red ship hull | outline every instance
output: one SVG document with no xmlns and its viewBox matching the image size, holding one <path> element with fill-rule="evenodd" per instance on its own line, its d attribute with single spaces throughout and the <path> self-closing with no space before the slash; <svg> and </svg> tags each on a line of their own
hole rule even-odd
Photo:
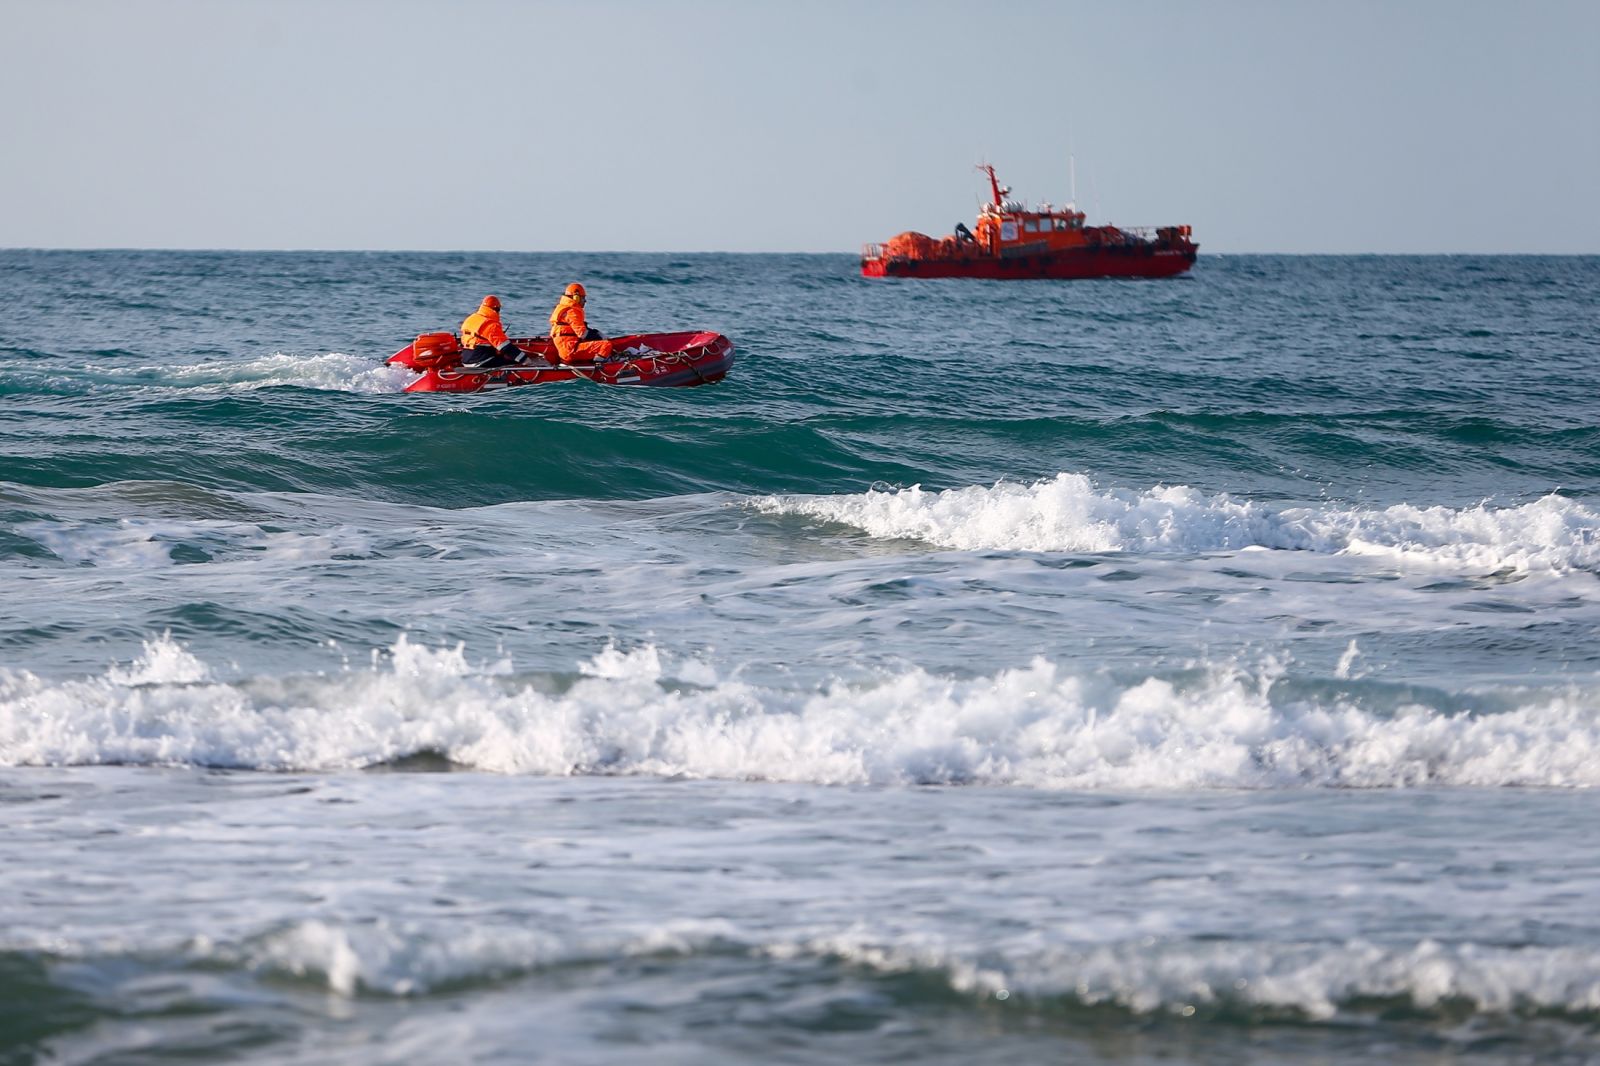
<svg viewBox="0 0 1600 1066">
<path fill-rule="evenodd" d="M 524 355 L 536 361 L 531 364 L 480 370 L 462 368 L 458 349 L 436 358 L 430 353 L 419 361 L 415 344 L 406 346 L 388 359 L 388 364 L 404 366 L 421 374 L 405 391 L 466 393 L 584 379 L 603 385 L 665 387 L 704 385 L 724 378 L 734 362 L 734 347 L 721 333 L 699 332 L 630 335 L 612 338 L 617 354 L 601 362 L 561 363 L 555 359 L 553 346 L 547 338 L 517 338 L 512 341 Z"/>
<path fill-rule="evenodd" d="M 1169 277 L 1188 271 L 1196 261 L 1198 245 L 1173 248 L 1131 245 L 1123 246 L 1062 250 L 1039 255 L 1003 257 L 976 252 L 972 255 L 932 258 L 912 258 L 888 256 L 861 259 L 861 275 L 868 277 L 1020 279 L 1083 279 L 1104 277 L 1151 278 Z"/>
</svg>

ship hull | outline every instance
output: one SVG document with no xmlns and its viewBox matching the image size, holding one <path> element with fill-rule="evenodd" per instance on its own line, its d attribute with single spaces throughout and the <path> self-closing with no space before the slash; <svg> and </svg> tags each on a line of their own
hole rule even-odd
<svg viewBox="0 0 1600 1066">
<path fill-rule="evenodd" d="M 1171 277 L 1188 271 L 1196 261 L 1198 245 L 1176 248 L 1141 245 L 1063 250 L 1030 256 L 996 256 L 983 254 L 933 258 L 884 257 L 861 259 L 861 274 L 867 277 L 944 278 L 975 278 L 1009 280 L 1046 279 L 1082 279 L 1106 277 L 1141 278 Z"/>
</svg>

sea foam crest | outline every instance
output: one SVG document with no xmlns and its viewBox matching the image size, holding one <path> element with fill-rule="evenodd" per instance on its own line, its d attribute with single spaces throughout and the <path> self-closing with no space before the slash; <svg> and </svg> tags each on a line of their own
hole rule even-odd
<svg viewBox="0 0 1600 1066">
<path fill-rule="evenodd" d="M 912 539 L 954 549 L 1071 552 L 1187 553 L 1226 552 L 1252 548 L 1392 556 L 1409 562 L 1436 563 L 1478 573 L 1506 569 L 1600 568 L 1600 513 L 1576 501 L 1552 495 L 1521 506 L 1454 508 L 1399 505 L 1380 510 L 1327 507 L 1274 508 L 1221 495 L 1207 496 L 1189 487 L 1159 487 L 1142 492 L 1096 489 L 1084 475 L 1063 473 L 1028 485 L 1006 482 L 926 493 L 919 487 L 845 495 L 791 495 L 756 497 L 749 504 L 763 513 L 803 515 L 850 525 L 882 539 Z"/>
<path fill-rule="evenodd" d="M 1210 1008 L 1286 1012 L 1322 1021 L 1354 1016 L 1398 1002 L 1424 1014 L 1465 1005 L 1478 1014 L 1588 1014 L 1600 1009 L 1600 958 L 1591 947 L 1447 945 L 1428 940 L 1405 943 L 1152 940 L 1094 945 L 1055 942 L 1049 937 L 978 947 L 929 931 L 888 932 L 869 920 L 844 929 L 745 930 L 726 920 L 682 919 L 654 926 L 627 922 L 588 929 L 448 928 L 384 921 L 356 926 L 321 920 L 305 920 L 241 945 L 192 944 L 196 956 L 315 981 L 337 994 L 419 995 L 462 980 L 498 978 L 571 963 L 603 962 L 640 955 L 689 957 L 707 950 L 739 950 L 777 960 L 830 958 L 882 973 L 920 973 L 938 978 L 959 994 L 1038 1003 L 1066 1001 L 1133 1011 L 1185 1015 Z"/>
<path fill-rule="evenodd" d="M 687 919 L 636 928 L 609 926 L 599 931 L 566 927 L 562 933 L 519 927 L 468 926 L 432 927 L 422 923 L 381 921 L 356 926 L 319 920 L 302 921 L 242 945 L 191 944 L 191 954 L 326 983 L 329 990 L 344 996 L 364 992 L 401 996 L 420 994 L 454 982 L 506 976 L 573 962 L 593 962 L 638 955 L 688 954 L 732 936 L 732 927 L 724 922 Z"/>
<path fill-rule="evenodd" d="M 208 680 L 210 672 L 206 665 L 172 639 L 168 631 L 158 639 L 144 641 L 143 654 L 128 667 L 112 666 L 107 675 L 108 681 L 117 686 L 133 686 L 163 684 L 190 684 Z"/>
<path fill-rule="evenodd" d="M 882 939 L 858 929 L 771 949 L 777 955 L 826 954 L 884 972 L 941 972 L 956 991 L 1042 1001 L 1069 1000 L 1088 1006 L 1110 1005 L 1140 1013 L 1167 1012 L 1186 1015 L 1205 1008 L 1286 1011 L 1322 1021 L 1373 1010 L 1376 1003 L 1399 1002 L 1424 1013 L 1462 1003 L 1481 1013 L 1590 1013 L 1600 1009 L 1600 956 L 1590 947 L 1447 945 L 1428 940 L 1407 944 L 1160 940 L 1090 946 L 1047 944 L 997 955 L 991 950 L 981 954 L 931 938 Z"/>
<path fill-rule="evenodd" d="M 428 751 L 485 771 L 547 775 L 632 774 L 844 784 L 984 784 L 1056 789 L 1155 789 L 1456 786 L 1600 786 L 1600 694 L 1575 690 L 1511 696 L 1511 710 L 1451 713 L 1419 704 L 1380 714 L 1336 695 L 1287 701 L 1272 698 L 1275 671 L 1218 666 L 1198 681 L 1180 683 L 1155 677 L 1129 684 L 1101 674 L 1079 677 L 1042 658 L 986 677 L 950 678 L 915 668 L 871 682 L 784 690 L 721 678 L 704 662 L 672 667 L 655 647 L 604 650 L 569 682 L 537 684 L 513 675 L 508 661 L 475 666 L 460 648 L 432 650 L 403 639 L 369 668 L 323 675 L 224 682 L 167 636 L 149 642 L 140 660 L 102 676 L 51 682 L 24 671 L 0 670 L 0 765 L 127 764 L 201 765 L 276 770 L 364 768 Z"/>
</svg>

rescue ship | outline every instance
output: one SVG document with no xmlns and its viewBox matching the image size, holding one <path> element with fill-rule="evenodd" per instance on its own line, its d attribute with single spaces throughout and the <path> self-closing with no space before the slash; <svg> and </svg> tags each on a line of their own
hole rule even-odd
<svg viewBox="0 0 1600 1066">
<path fill-rule="evenodd" d="M 1069 204 L 1058 208 L 1043 202 L 1032 208 L 1009 197 L 1012 189 L 999 183 L 993 166 L 984 163 L 977 168 L 988 174 L 993 200 L 981 207 L 973 230 L 959 223 L 955 233 L 939 240 L 917 232 L 904 232 L 885 242 L 864 245 L 861 262 L 861 275 L 872 277 L 1024 279 L 1072 279 L 1102 277 L 1165 277 L 1183 273 L 1194 264 L 1198 250 L 1188 225 L 1148 227 L 1085 226 L 1086 215 Z"/>
</svg>

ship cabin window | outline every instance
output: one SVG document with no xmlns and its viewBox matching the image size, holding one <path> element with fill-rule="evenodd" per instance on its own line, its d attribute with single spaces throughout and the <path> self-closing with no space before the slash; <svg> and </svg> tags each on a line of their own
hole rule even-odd
<svg viewBox="0 0 1600 1066">
<path fill-rule="evenodd" d="M 1057 217 L 1053 219 L 1053 227 L 1055 231 L 1060 232 L 1066 231 L 1070 229 L 1069 221 L 1065 218 Z"/>
<path fill-rule="evenodd" d="M 1030 217 L 1026 220 L 1025 227 L 1025 232 L 1039 232 L 1039 219 Z"/>
</svg>

